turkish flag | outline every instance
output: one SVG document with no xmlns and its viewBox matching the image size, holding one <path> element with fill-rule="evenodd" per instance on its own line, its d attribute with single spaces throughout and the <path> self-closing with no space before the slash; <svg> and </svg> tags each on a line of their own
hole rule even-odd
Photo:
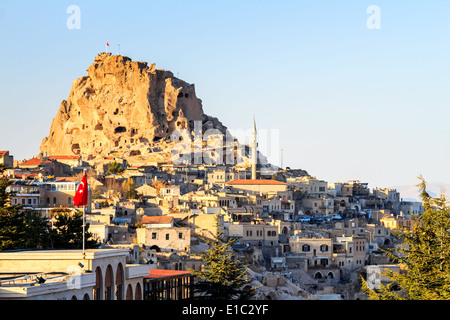
<svg viewBox="0 0 450 320">
<path fill-rule="evenodd" d="M 106 45 L 109 46 L 109 44 L 110 43 L 106 42 Z"/>
<path fill-rule="evenodd" d="M 88 201 L 88 186 L 87 182 L 86 171 L 84 174 L 81 182 L 73 199 L 75 207 L 76 206 L 78 206 L 87 205 Z"/>
</svg>

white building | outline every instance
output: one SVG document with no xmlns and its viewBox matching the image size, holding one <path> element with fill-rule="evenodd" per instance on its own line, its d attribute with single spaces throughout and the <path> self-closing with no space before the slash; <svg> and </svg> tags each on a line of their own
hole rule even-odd
<svg viewBox="0 0 450 320">
<path fill-rule="evenodd" d="M 143 296 L 143 278 L 147 276 L 152 265 L 146 265 L 126 264 L 126 258 L 129 253 L 129 249 L 87 249 L 83 258 L 82 250 L 44 250 L 0 252 L 0 300 L 112 300 L 141 300 Z"/>
</svg>

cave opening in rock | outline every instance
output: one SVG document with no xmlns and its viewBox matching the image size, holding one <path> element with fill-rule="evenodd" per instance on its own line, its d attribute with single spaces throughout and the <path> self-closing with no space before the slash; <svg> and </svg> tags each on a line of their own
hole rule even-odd
<svg viewBox="0 0 450 320">
<path fill-rule="evenodd" d="M 77 155 L 80 154 L 81 150 L 80 145 L 77 143 L 76 143 L 72 145 L 72 152 Z"/>
<path fill-rule="evenodd" d="M 126 132 L 126 128 L 122 126 L 119 126 L 115 128 L 114 132 L 115 134 L 122 133 Z"/>
<path fill-rule="evenodd" d="M 139 150 L 133 150 L 130 152 L 130 156 L 136 156 L 141 155 L 141 151 Z"/>
</svg>

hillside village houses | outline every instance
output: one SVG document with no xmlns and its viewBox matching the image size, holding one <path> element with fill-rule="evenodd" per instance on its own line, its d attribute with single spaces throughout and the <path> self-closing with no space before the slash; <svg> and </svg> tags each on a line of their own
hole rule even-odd
<svg viewBox="0 0 450 320">
<path fill-rule="evenodd" d="M 14 161 L 7 151 L 0 151 L 1 162 L 8 166 L 4 173 L 12 182 L 7 191 L 14 192 L 10 203 L 22 205 L 23 209 L 34 210 L 49 218 L 60 208 L 77 209 L 73 207 L 73 198 L 81 179 L 81 173 L 87 168 L 89 187 L 89 203 L 85 214 L 89 229 L 100 244 L 99 248 L 88 251 L 84 269 L 80 271 L 80 285 L 76 288 L 61 285 L 73 274 L 67 268 L 78 265 L 80 252 L 50 251 L 46 257 L 31 251 L 25 263 L 23 251 L 0 253 L 0 299 L 158 299 L 163 297 L 155 292 L 155 284 L 170 278 L 185 289 L 178 297 L 186 298 L 190 294 L 189 285 L 193 280 L 188 270 L 200 270 L 203 263 L 200 256 L 207 248 L 206 240 L 221 232 L 228 237 L 236 239 L 232 248 L 237 257 L 247 263 L 252 281 L 259 283 L 257 299 L 286 299 L 286 289 L 291 299 L 364 299 L 365 295 L 360 290 L 359 275 L 366 276 L 368 272 L 377 272 L 373 267 L 393 264 L 382 254 L 381 249 L 398 245 L 392 231 L 399 227 L 411 227 L 410 211 L 418 215 L 424 210 L 419 203 L 402 201 L 398 192 L 392 189 L 376 188 L 370 189 L 367 183 L 356 180 L 331 183 L 309 175 L 301 170 L 280 170 L 272 177 L 255 176 L 250 168 L 243 169 L 231 166 L 197 165 L 176 166 L 169 163 L 156 163 L 130 166 L 124 161 L 120 161 L 126 170 L 118 174 L 106 174 L 108 163 L 119 159 L 109 158 L 102 163 L 92 163 L 80 157 L 40 157 L 25 161 Z M 128 198 L 122 187 L 130 182 L 137 192 L 137 197 Z M 46 280 L 47 287 L 30 285 L 35 274 Z M 31 277 L 12 277 L 18 265 Z M 166 270 L 167 275 L 160 272 L 150 270 Z M 18 288 L 26 288 L 23 295 Z"/>
</svg>

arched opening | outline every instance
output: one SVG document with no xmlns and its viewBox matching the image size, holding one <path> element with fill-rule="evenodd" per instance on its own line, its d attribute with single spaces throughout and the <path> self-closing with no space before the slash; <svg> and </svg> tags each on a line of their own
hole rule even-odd
<svg viewBox="0 0 450 320">
<path fill-rule="evenodd" d="M 161 249 L 156 245 L 152 245 L 150 248 L 150 250 L 156 250 L 156 252 L 161 252 Z"/>
<path fill-rule="evenodd" d="M 137 283 L 135 291 L 135 300 L 142 300 L 142 291 L 140 283 Z"/>
<path fill-rule="evenodd" d="M 128 284 L 126 294 L 126 300 L 133 300 L 133 290 L 131 284 Z"/>
<path fill-rule="evenodd" d="M 334 273 L 330 271 L 329 273 L 328 271 L 327 278 L 332 279 L 334 279 L 335 278 Z"/>
<path fill-rule="evenodd" d="M 93 299 L 96 300 L 101 300 L 102 298 L 101 294 L 102 292 L 102 272 L 100 267 L 97 267 L 95 271 L 96 279 L 96 283 L 93 289 Z"/>
<path fill-rule="evenodd" d="M 119 263 L 116 273 L 116 300 L 123 300 L 123 295 L 124 287 L 123 289 L 124 281 L 124 276 L 123 267 L 121 263 Z"/>
<path fill-rule="evenodd" d="M 114 284 L 113 271 L 111 265 L 108 265 L 105 276 L 105 300 L 113 300 L 113 292 Z"/>
<path fill-rule="evenodd" d="M 72 296 L 71 300 L 77 300 L 77 298 L 74 294 L 74 296 Z"/>
<path fill-rule="evenodd" d="M 85 295 L 84 293 L 83 300 L 90 300 L 89 294 L 87 292 Z"/>
<path fill-rule="evenodd" d="M 322 279 L 323 277 L 322 273 L 318 271 L 314 274 L 314 279 Z"/>
<path fill-rule="evenodd" d="M 288 229 L 285 225 L 282 230 L 282 234 L 285 235 L 289 234 L 288 233 Z"/>
</svg>

